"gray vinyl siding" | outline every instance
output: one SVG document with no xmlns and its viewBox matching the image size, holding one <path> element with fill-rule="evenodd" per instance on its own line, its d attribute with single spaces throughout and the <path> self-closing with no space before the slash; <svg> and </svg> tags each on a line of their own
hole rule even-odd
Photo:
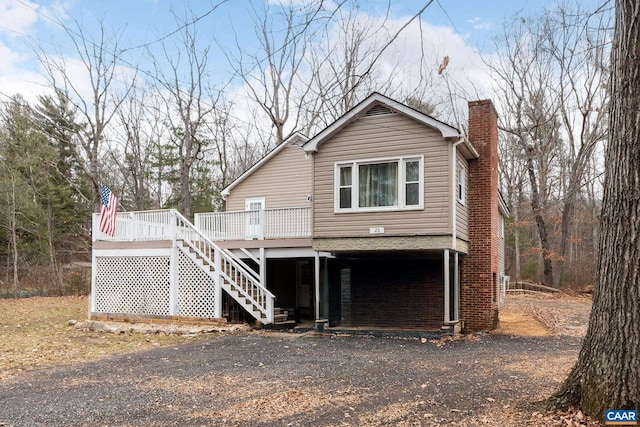
<svg viewBox="0 0 640 427">
<path fill-rule="evenodd" d="M 245 199 L 265 197 L 265 208 L 269 209 L 309 206 L 312 204 L 308 200 L 308 196 L 312 194 L 312 163 L 311 158 L 307 158 L 301 148 L 296 146 L 287 146 L 257 169 L 231 190 L 227 200 L 227 211 L 245 210 Z"/>
<path fill-rule="evenodd" d="M 468 202 L 466 199 L 464 204 L 459 203 L 456 196 L 456 229 L 457 237 L 468 241 L 469 237 L 468 228 L 469 223 Z M 468 162 L 461 153 L 457 152 L 457 162 L 461 163 L 466 169 L 467 199 L 468 199 L 469 189 L 469 171 Z M 458 188 L 455 187 L 456 183 L 454 189 Z"/>
<path fill-rule="evenodd" d="M 361 118 L 348 126 L 320 146 L 314 160 L 314 238 L 370 236 L 370 227 L 384 227 L 384 235 L 428 235 L 451 234 L 451 229 L 449 209 L 450 199 L 448 171 L 451 143 L 443 139 L 438 132 L 400 114 L 395 114 Z M 336 162 L 360 160 L 400 156 L 417 156 L 424 155 L 424 209 L 399 211 L 334 213 L 334 170 Z"/>
</svg>

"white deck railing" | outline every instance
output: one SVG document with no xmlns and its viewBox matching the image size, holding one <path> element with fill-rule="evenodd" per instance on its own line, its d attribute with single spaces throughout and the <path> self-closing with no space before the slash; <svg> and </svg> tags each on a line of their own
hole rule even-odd
<svg viewBox="0 0 640 427">
<path fill-rule="evenodd" d="M 175 235 L 177 223 L 172 211 L 170 210 L 152 210 L 148 211 L 126 212 L 117 212 L 116 223 L 114 236 L 110 236 L 100 231 L 100 213 L 94 213 L 92 219 L 93 223 L 92 225 L 93 241 L 99 240 L 116 241 L 162 240 L 172 240 Z"/>
<path fill-rule="evenodd" d="M 271 209 L 248 211 L 239 211 L 195 214 L 194 225 L 208 237 L 214 241 L 229 240 L 298 238 L 311 237 L 311 207 L 296 207 L 294 208 Z"/>
</svg>

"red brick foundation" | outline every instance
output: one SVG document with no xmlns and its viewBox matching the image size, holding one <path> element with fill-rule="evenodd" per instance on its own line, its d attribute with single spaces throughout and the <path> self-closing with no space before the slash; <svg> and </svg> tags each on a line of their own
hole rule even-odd
<svg viewBox="0 0 640 427">
<path fill-rule="evenodd" d="M 469 139 L 479 153 L 479 158 L 469 162 L 468 194 L 469 222 L 469 254 L 462 258 L 461 273 L 461 317 L 464 322 L 463 331 L 491 330 L 498 326 L 497 296 L 498 266 L 498 224 L 499 220 L 498 201 L 498 156 L 497 147 L 498 133 L 496 112 L 491 100 L 469 101 Z"/>
</svg>

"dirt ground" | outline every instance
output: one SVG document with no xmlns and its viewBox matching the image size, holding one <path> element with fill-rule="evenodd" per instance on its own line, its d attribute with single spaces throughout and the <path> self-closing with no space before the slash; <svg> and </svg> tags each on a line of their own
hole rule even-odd
<svg viewBox="0 0 640 427">
<path fill-rule="evenodd" d="M 97 332 L 69 325 L 69 321 L 85 318 L 87 299 L 71 298 L 0 301 L 0 409 L 0 426 L 83 425 L 359 425 L 559 426 L 600 425 L 577 412 L 547 413 L 538 403 L 558 387 L 576 361 L 591 305 L 588 297 L 560 295 L 523 295 L 509 295 L 501 312 L 501 327 L 493 333 L 427 341 L 419 340 L 281 333 L 259 331 L 236 333 L 188 333 L 167 335 L 154 328 L 150 334 L 134 333 L 129 330 Z"/>
<path fill-rule="evenodd" d="M 504 305 L 500 311 L 500 327 L 494 332 L 518 336 L 547 336 L 554 335 L 578 337 L 582 338 L 586 333 L 591 307 L 591 296 L 587 294 L 581 294 L 571 295 L 563 293 L 551 294 L 533 293 L 508 294 Z"/>
</svg>

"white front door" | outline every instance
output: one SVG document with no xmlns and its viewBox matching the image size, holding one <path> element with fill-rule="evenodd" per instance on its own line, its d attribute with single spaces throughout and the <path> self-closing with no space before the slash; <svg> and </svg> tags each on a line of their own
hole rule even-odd
<svg viewBox="0 0 640 427">
<path fill-rule="evenodd" d="M 264 239 L 264 219 L 263 212 L 265 208 L 265 198 L 250 198 L 245 200 L 245 208 L 247 212 L 246 218 L 245 237 L 247 239 Z"/>
</svg>

